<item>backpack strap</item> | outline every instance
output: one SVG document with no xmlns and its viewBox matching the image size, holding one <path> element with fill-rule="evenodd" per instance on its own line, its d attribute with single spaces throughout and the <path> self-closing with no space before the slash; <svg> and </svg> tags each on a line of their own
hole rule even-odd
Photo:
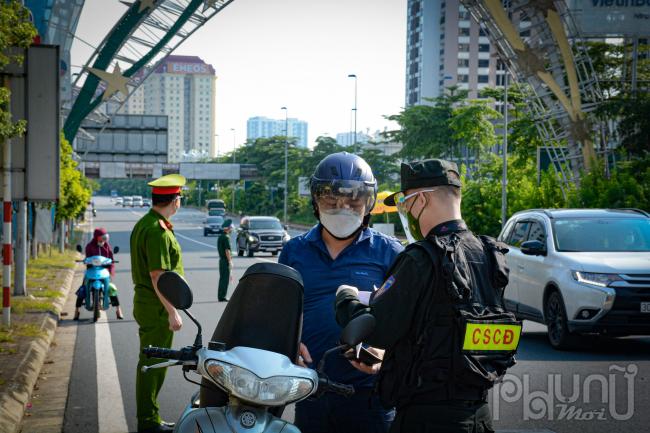
<svg viewBox="0 0 650 433">
<path fill-rule="evenodd" d="M 506 244 L 488 236 L 480 235 L 479 238 L 483 247 L 483 249 L 490 261 L 490 271 L 492 287 L 500 292 L 501 298 L 503 298 L 503 293 L 509 281 L 509 269 L 505 257 L 509 250 Z"/>
</svg>

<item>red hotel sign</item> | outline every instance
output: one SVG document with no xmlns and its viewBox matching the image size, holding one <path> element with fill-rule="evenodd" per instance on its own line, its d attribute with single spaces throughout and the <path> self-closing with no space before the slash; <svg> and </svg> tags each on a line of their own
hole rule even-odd
<svg viewBox="0 0 650 433">
<path fill-rule="evenodd" d="M 167 73 L 192 74 L 210 74 L 209 65 L 197 63 L 171 62 L 167 64 Z"/>
</svg>

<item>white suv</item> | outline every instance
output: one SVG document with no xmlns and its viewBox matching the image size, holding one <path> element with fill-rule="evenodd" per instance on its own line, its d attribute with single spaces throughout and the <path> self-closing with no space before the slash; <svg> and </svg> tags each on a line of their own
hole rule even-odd
<svg viewBox="0 0 650 433">
<path fill-rule="evenodd" d="M 516 213 L 508 221 L 498 239 L 509 245 L 510 251 L 506 256 L 510 271 L 510 281 L 505 291 L 506 307 L 520 318 L 547 324 L 550 344 L 558 349 L 571 347 L 572 334 L 593 333 L 617 336 L 628 335 L 650 335 L 650 213 L 635 209 L 569 209 L 565 210 L 529 210 Z"/>
</svg>

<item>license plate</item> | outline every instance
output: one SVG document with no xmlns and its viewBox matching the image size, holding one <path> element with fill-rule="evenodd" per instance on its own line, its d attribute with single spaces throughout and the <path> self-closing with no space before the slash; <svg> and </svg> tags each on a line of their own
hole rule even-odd
<svg viewBox="0 0 650 433">
<path fill-rule="evenodd" d="M 650 313 L 650 302 L 641 302 L 640 308 L 640 312 L 643 313 Z"/>
</svg>

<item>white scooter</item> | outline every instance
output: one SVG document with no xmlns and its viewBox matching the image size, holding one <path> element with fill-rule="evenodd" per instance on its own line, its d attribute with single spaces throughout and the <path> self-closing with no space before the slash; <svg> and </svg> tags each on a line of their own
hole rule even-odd
<svg viewBox="0 0 650 433">
<path fill-rule="evenodd" d="M 302 321 L 302 303 L 303 285 L 299 273 L 290 267 L 274 263 L 257 263 L 247 270 L 230 300 L 207 348 L 202 346 L 201 326 L 187 310 L 193 303 L 192 293 L 186 281 L 175 272 L 165 272 L 158 280 L 158 290 L 176 308 L 185 312 L 198 328 L 194 344 L 179 350 L 151 347 L 142 350 L 146 356 L 169 360 L 158 364 L 143 367 L 143 371 L 174 366 L 182 366 L 184 376 L 190 383 L 186 373 L 194 372 L 203 377 L 201 399 L 195 394 L 176 424 L 175 433 L 213 433 L 230 432 L 263 433 L 300 433 L 297 427 L 280 418 L 283 407 L 310 397 L 316 398 L 324 392 L 333 392 L 346 396 L 354 394 L 354 387 L 330 381 L 324 373 L 325 360 L 331 353 L 342 353 L 355 346 L 373 331 L 376 322 L 372 315 L 362 315 L 351 321 L 341 333 L 341 345 L 326 352 L 316 370 L 297 366 L 292 360 L 297 361 Z"/>
</svg>

